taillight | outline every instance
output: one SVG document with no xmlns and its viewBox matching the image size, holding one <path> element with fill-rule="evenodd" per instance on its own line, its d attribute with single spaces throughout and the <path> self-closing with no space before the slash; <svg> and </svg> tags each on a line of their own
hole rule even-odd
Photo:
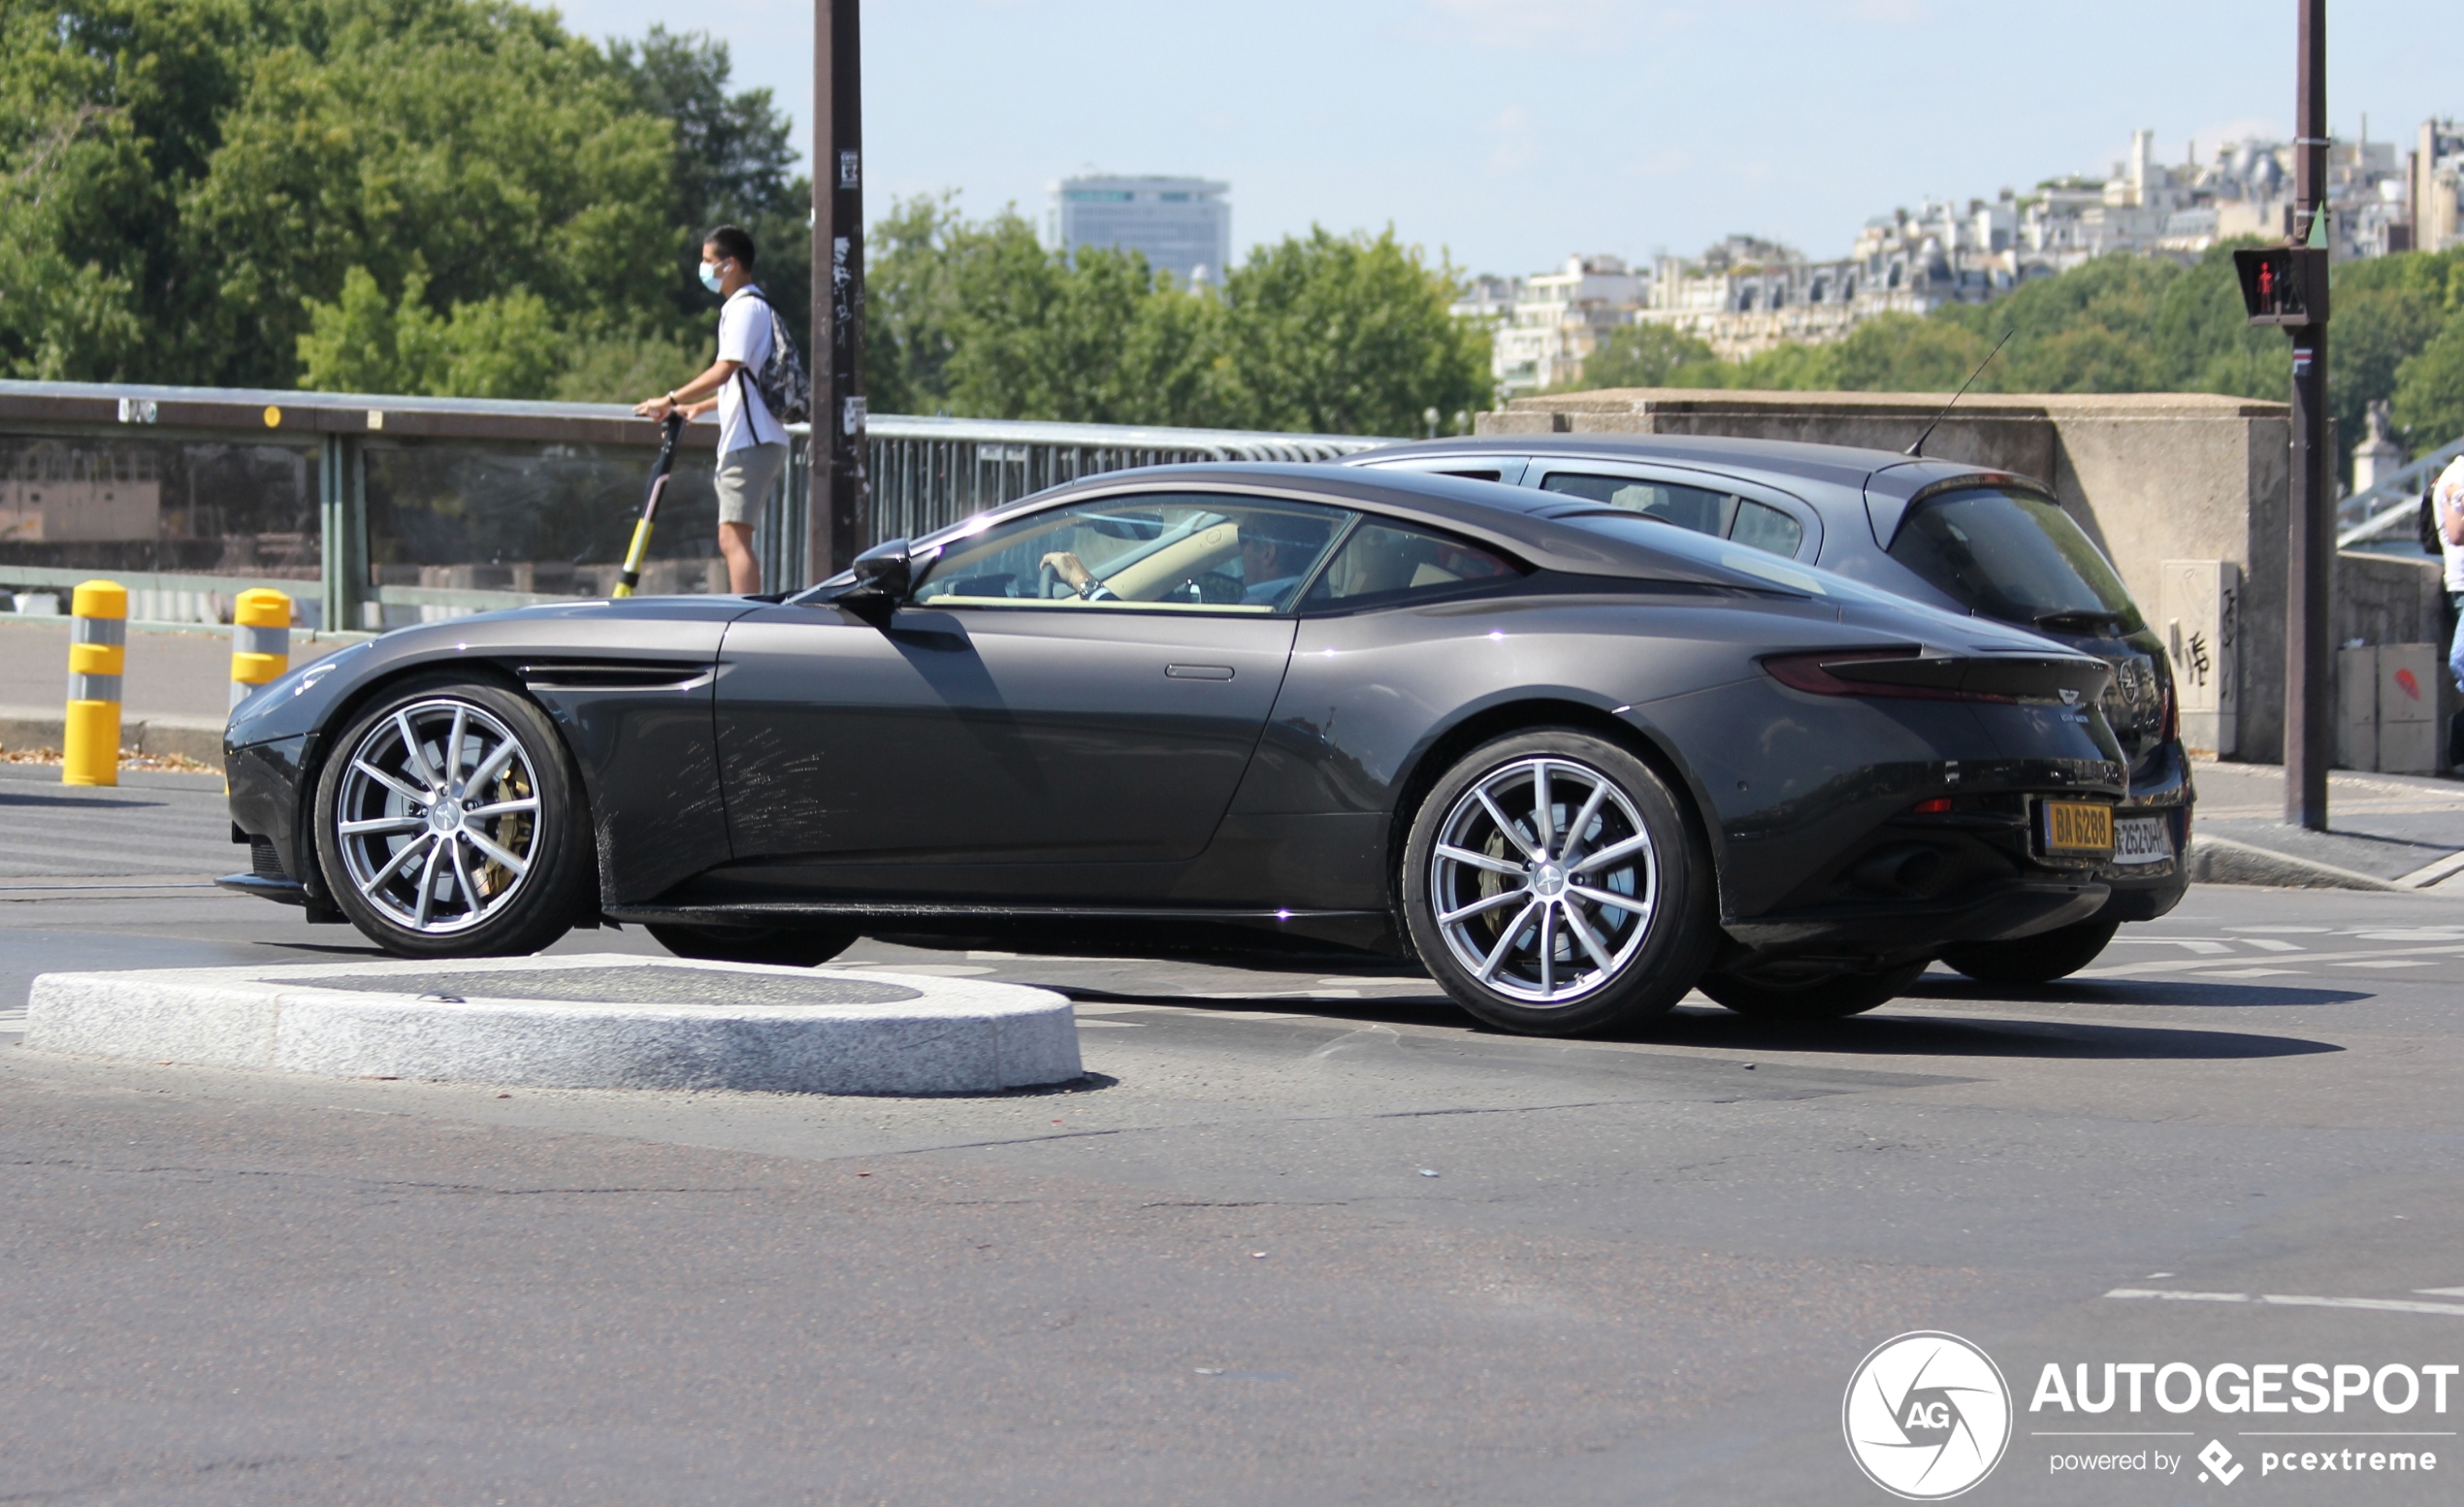
<svg viewBox="0 0 2464 1507">
<path fill-rule="evenodd" d="M 1933 798 L 1921 802 L 1911 807 L 1911 814 L 1926 815 L 1946 814 L 1952 811 L 1954 803 L 1952 798 L 1946 796 Z"/>
<path fill-rule="evenodd" d="M 1768 656 L 1761 662 L 1767 673 L 1794 689 L 1819 695 L 2001 703 L 2012 703 L 2014 696 L 1966 688 L 1967 661 L 1953 659 L 1929 659 L 1903 650 L 1832 651 Z"/>
<path fill-rule="evenodd" d="M 2161 709 L 2159 741 L 2170 742 L 2178 740 L 2180 736 L 2178 697 L 2173 681 L 2168 677 L 2160 688 Z"/>
</svg>

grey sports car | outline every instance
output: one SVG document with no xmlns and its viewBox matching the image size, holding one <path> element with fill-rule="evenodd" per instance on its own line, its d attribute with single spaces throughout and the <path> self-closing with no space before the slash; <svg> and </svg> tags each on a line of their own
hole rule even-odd
<svg viewBox="0 0 2464 1507">
<path fill-rule="evenodd" d="M 1945 949 L 2057 930 L 2101 910 L 2126 767 L 2107 715 L 2111 666 L 2020 629 L 1930 608 L 1832 573 L 1584 496 L 1403 471 L 1241 465 L 1116 472 L 864 555 L 843 575 L 786 599 L 672 598 L 550 605 L 404 629 L 294 672 L 243 704 L 226 734 L 235 835 L 251 844 L 254 870 L 224 883 L 349 922 L 394 953 L 423 958 L 531 951 L 578 925 L 639 924 L 683 955 L 817 963 L 861 933 L 1009 948 L 1415 959 L 1479 1019 L 1510 1031 L 1568 1033 L 1653 1017 L 1697 985 L 1740 1012 L 1797 1018 L 1846 1015 L 1888 999 Z"/>
<path fill-rule="evenodd" d="M 2116 815 L 2116 852 L 2095 876 L 2112 891 L 2100 911 L 2065 927 L 2009 941 L 1963 944 L 1947 950 L 1945 962 L 1974 976 L 1997 982 L 2035 983 L 2061 976 L 2093 961 L 2123 922 L 2152 920 L 2177 905 L 2188 881 L 2184 862 L 2193 800 L 2189 759 L 2181 739 L 2168 657 L 2109 562 L 2044 483 L 2027 477 L 1957 462 L 1857 447 L 1721 437 L 1550 434 L 1505 436 L 1383 447 L 1360 453 L 1349 464 L 1438 472 L 1592 500 L 1825 569 L 1921 603 L 2020 625 L 2108 662 L 2115 672 L 2102 704 L 2129 767 L 2129 795 Z"/>
</svg>

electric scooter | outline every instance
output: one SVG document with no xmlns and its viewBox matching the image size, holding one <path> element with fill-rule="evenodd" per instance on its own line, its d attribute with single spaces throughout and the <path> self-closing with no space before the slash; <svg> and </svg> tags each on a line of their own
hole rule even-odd
<svg viewBox="0 0 2464 1507">
<path fill-rule="evenodd" d="M 663 438 L 640 514 L 632 534 L 618 582 L 611 595 L 616 598 L 632 597 L 637 587 L 657 517 L 659 506 L 669 479 L 679 438 L 686 417 L 679 411 L 671 410 L 663 422 Z"/>
</svg>

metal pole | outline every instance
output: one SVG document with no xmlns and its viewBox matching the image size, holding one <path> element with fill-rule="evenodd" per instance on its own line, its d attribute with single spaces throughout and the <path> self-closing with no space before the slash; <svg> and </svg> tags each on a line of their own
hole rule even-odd
<svg viewBox="0 0 2464 1507">
<path fill-rule="evenodd" d="M 2286 821 L 2315 832 L 2328 826 L 2328 770 L 2331 754 L 2329 693 L 2329 594 L 2334 562 L 2333 507 L 2328 438 L 2326 302 L 2321 289 L 2312 306 L 2319 311 L 2315 322 L 2291 330 L 2293 348 L 2286 606 Z M 2295 238 L 2301 243 L 2323 240 L 2327 148 L 2325 0 L 2299 0 Z"/>
<path fill-rule="evenodd" d="M 869 500 L 862 374 L 862 237 L 859 0 L 815 0 L 812 308 L 812 448 L 806 532 L 808 579 L 816 582 L 841 571 L 865 544 Z"/>
</svg>

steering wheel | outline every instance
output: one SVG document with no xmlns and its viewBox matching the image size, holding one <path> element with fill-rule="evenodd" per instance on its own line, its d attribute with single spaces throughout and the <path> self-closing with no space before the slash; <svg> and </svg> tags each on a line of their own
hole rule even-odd
<svg viewBox="0 0 2464 1507">
<path fill-rule="evenodd" d="M 1189 590 L 1194 600 L 1212 605 L 1239 604 L 1245 599 L 1246 587 L 1240 580 L 1222 572 L 1211 571 L 1183 580 L 1183 587 Z"/>
<path fill-rule="evenodd" d="M 1055 589 L 1061 583 L 1056 570 L 1048 560 L 1039 566 L 1037 585 L 1037 597 L 1041 600 L 1055 600 L 1064 593 Z"/>
</svg>

